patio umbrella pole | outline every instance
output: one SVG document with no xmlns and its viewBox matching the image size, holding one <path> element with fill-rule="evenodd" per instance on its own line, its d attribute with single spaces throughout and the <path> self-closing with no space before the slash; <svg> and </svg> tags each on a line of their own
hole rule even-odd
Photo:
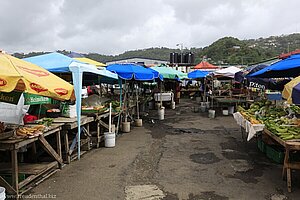
<svg viewBox="0 0 300 200">
<path fill-rule="evenodd" d="M 138 95 L 138 85 L 137 83 L 136 94 L 137 108 L 137 119 L 139 119 L 139 108 Z"/>
<path fill-rule="evenodd" d="M 160 108 L 162 108 L 162 81 L 160 81 Z"/>
</svg>

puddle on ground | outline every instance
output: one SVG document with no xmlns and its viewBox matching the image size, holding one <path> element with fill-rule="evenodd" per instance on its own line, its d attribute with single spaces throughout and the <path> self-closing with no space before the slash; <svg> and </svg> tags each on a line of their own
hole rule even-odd
<svg viewBox="0 0 300 200">
<path fill-rule="evenodd" d="M 227 177 L 232 178 L 239 179 L 244 182 L 247 183 L 256 183 L 259 181 L 255 178 L 260 177 L 263 175 L 263 169 L 252 169 L 242 172 L 237 172 L 233 175 L 230 175 Z"/>
<path fill-rule="evenodd" d="M 202 153 L 194 154 L 190 155 L 190 158 L 193 162 L 201 164 L 211 164 L 219 162 L 221 160 L 217 157 L 216 157 L 214 153 L 209 152 L 207 153 Z"/>
<path fill-rule="evenodd" d="M 246 153 L 241 152 L 231 149 L 225 149 L 222 151 L 222 155 L 226 158 L 230 160 L 241 159 L 249 159 L 248 156 L 248 154 Z"/>
</svg>

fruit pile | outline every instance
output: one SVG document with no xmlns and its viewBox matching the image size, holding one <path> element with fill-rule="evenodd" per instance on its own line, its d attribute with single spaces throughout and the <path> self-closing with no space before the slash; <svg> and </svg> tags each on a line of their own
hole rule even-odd
<svg viewBox="0 0 300 200">
<path fill-rule="evenodd" d="M 19 136 L 23 138 L 25 138 L 30 137 L 28 138 L 36 137 L 42 134 L 46 127 L 43 125 L 34 125 L 36 126 L 28 127 L 20 127 L 16 129 L 16 135 Z"/>
<path fill-rule="evenodd" d="M 300 139 L 300 120 L 295 116 L 300 113 L 300 109 L 298 106 L 294 105 L 285 108 L 283 107 L 277 107 L 269 101 L 260 101 L 262 102 L 257 102 L 251 105 L 249 109 L 246 109 L 240 106 L 238 107 L 238 111 L 242 114 L 244 118 L 251 122 L 253 124 L 265 124 L 265 127 L 274 134 L 284 140 Z"/>
</svg>

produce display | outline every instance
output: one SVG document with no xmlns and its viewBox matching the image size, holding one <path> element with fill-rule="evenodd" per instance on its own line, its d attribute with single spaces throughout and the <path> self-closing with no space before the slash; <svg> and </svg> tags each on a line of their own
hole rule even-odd
<svg viewBox="0 0 300 200">
<path fill-rule="evenodd" d="M 253 124 L 265 124 L 265 127 L 274 134 L 284 140 L 300 139 L 300 121 L 297 117 L 300 113 L 300 108 L 295 105 L 276 107 L 274 104 L 273 106 L 271 101 L 260 101 L 262 102 L 257 102 L 251 105 L 249 109 L 246 109 L 240 106 L 239 105 L 238 110 L 244 118 L 251 122 Z"/>
<path fill-rule="evenodd" d="M 83 113 L 90 113 L 88 112 L 95 113 L 101 113 L 108 112 L 109 110 L 109 103 L 112 103 L 112 111 L 115 112 L 119 112 L 120 110 L 120 102 L 118 101 L 110 101 L 106 102 L 104 105 L 90 106 L 82 106 L 82 109 Z"/>
<path fill-rule="evenodd" d="M 42 125 L 34 125 L 36 126 L 28 127 L 20 127 L 16 129 L 16 135 L 24 138 L 30 137 L 28 138 L 36 137 L 44 133 L 42 132 L 45 130 L 46 126 Z"/>
</svg>

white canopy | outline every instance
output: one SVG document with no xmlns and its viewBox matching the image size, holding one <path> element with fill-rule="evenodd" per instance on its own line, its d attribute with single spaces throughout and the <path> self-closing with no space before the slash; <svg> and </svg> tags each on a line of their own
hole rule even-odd
<svg viewBox="0 0 300 200">
<path fill-rule="evenodd" d="M 214 72 L 213 73 L 214 76 L 220 76 L 225 77 L 234 78 L 235 73 L 236 73 L 242 70 L 242 69 L 232 66 L 227 68 L 226 68 L 219 70 L 218 70 Z"/>
</svg>

